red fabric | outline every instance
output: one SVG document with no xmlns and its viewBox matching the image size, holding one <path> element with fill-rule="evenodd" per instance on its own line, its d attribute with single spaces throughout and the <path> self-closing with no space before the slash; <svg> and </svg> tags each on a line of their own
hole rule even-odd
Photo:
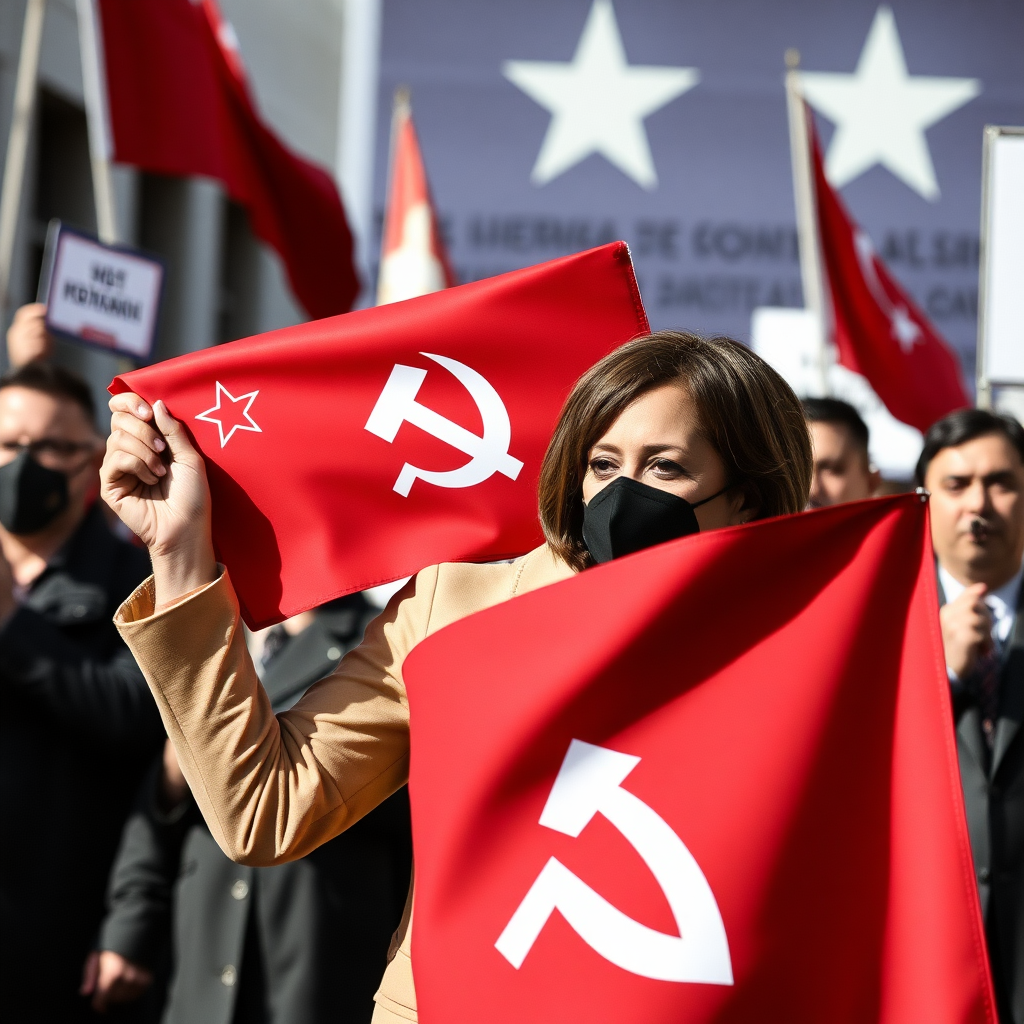
<svg viewBox="0 0 1024 1024">
<path fill-rule="evenodd" d="M 382 242 L 382 261 L 402 246 L 406 220 L 409 210 L 424 203 L 429 211 L 430 223 L 429 250 L 424 256 L 435 259 L 441 266 L 445 288 L 458 284 L 439 230 L 436 211 L 430 191 L 419 143 L 411 112 L 406 110 L 398 114 L 394 128 L 392 164 Z"/>
<path fill-rule="evenodd" d="M 900 495 L 697 535 L 612 562 L 465 619 L 423 641 L 404 662 L 412 729 L 411 780 L 416 879 L 412 956 L 421 1024 L 521 1024 L 526 1021 L 839 1024 L 994 1023 L 995 1015 L 963 804 L 937 613 L 937 600 L 926 507 L 916 495 Z M 573 739 L 641 759 L 619 786 L 647 805 L 685 844 L 710 885 L 725 927 L 733 984 L 656 980 L 608 962 L 555 910 L 517 970 L 494 945 L 551 856 L 625 915 L 671 937 L 681 934 L 643 847 L 599 811 L 576 837 L 538 823 Z M 682 934 L 695 950 L 708 949 L 707 932 L 698 928 Z M 586 804 L 580 799 L 560 805 L 562 819 Z"/>
<path fill-rule="evenodd" d="M 959 359 L 920 309 L 894 279 L 873 248 L 868 236 L 851 218 L 839 196 L 826 179 L 819 140 L 808 111 L 822 257 L 831 299 L 833 337 L 841 364 L 864 376 L 894 417 L 924 432 L 936 421 L 954 410 L 972 404 L 963 383 Z"/>
<path fill-rule="evenodd" d="M 205 458 L 213 494 L 214 540 L 219 559 L 229 566 L 247 624 L 258 628 L 340 595 L 394 580 L 441 561 L 498 559 L 524 552 L 542 541 L 536 507 L 539 467 L 563 402 L 576 379 L 609 350 L 649 330 L 626 245 L 620 242 L 518 271 L 417 298 L 286 329 L 187 355 L 115 378 L 110 391 L 134 390 L 151 403 L 160 397 L 188 427 Z M 391 443 L 365 428 L 397 364 L 427 372 L 415 401 L 480 438 L 485 424 L 474 397 L 449 371 L 423 353 L 454 359 L 480 374 L 497 392 L 511 427 L 507 454 L 524 465 L 514 480 L 500 471 L 473 485 L 455 488 L 416 478 L 407 497 L 393 490 L 406 464 L 436 472 L 454 471 L 470 462 L 469 455 L 418 426 L 404 421 Z M 215 414 L 219 384 L 229 393 Z M 219 416 L 223 426 L 198 416 Z"/>
<path fill-rule="evenodd" d="M 99 0 L 114 160 L 162 174 L 207 176 L 221 181 L 229 195 L 247 208 L 254 233 L 280 253 L 294 292 L 311 317 L 321 318 L 349 311 L 359 289 L 352 257 L 352 240 L 335 183 L 325 171 L 290 152 L 259 117 L 250 94 L 232 32 L 212 0 Z"/>
</svg>

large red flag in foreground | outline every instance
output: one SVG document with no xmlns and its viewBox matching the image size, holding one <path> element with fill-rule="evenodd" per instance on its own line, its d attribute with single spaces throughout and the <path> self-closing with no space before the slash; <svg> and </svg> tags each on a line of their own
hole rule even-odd
<svg viewBox="0 0 1024 1024">
<path fill-rule="evenodd" d="M 412 727 L 411 790 L 417 880 L 412 954 L 422 1024 L 516 1024 L 557 1021 L 567 1024 L 910 1024 L 994 1024 L 995 1016 L 957 767 L 925 505 L 914 495 L 902 495 L 698 535 L 626 557 L 458 622 L 418 645 L 404 664 Z"/>
<path fill-rule="evenodd" d="M 809 125 L 822 257 L 831 299 L 832 325 L 840 363 L 865 377 L 894 417 L 924 432 L 937 420 L 950 412 L 971 404 L 963 383 L 958 357 L 906 292 L 901 288 L 878 256 L 867 234 L 853 221 L 825 174 L 820 145 L 809 110 L 806 118 Z"/>
<path fill-rule="evenodd" d="M 541 461 L 564 400 L 576 379 L 607 352 L 648 329 L 627 247 L 620 242 L 494 278 L 197 352 L 115 378 L 111 392 L 134 391 L 150 402 L 163 398 L 172 415 L 186 423 L 205 458 L 213 494 L 214 540 L 219 559 L 229 567 L 248 625 L 257 628 L 351 591 L 386 583 L 440 561 L 497 559 L 520 554 L 542 541 L 537 515 L 537 487 Z"/>
<path fill-rule="evenodd" d="M 222 182 L 231 197 L 246 207 L 254 232 L 281 255 L 294 293 L 312 318 L 321 318 L 349 311 L 359 288 L 352 257 L 352 241 L 336 185 L 325 171 L 290 152 L 262 121 L 254 105 L 233 31 L 212 0 L 95 0 L 99 12 L 113 160 L 163 174 L 209 176 Z"/>
</svg>

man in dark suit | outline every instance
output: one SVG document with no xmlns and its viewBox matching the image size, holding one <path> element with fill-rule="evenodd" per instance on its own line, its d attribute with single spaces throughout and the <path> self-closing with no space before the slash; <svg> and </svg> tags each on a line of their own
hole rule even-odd
<svg viewBox="0 0 1024 1024">
<path fill-rule="evenodd" d="M 918 481 L 929 490 L 933 544 L 939 580 L 942 636 L 953 699 L 961 778 L 1000 1018 L 1003 1024 L 1024 1024 L 1024 741 L 1020 728 L 1024 715 L 1024 621 L 1021 586 L 1024 551 L 1024 430 L 1014 418 L 966 408 L 943 418 L 928 431 L 917 470 Z"/>
<path fill-rule="evenodd" d="M 83 958 L 92 946 L 103 913 L 106 882 L 121 831 L 140 782 L 164 736 L 158 712 L 142 675 L 111 622 L 116 608 L 149 573 L 148 554 L 111 533 L 97 499 L 103 444 L 95 426 L 93 401 L 85 382 L 58 366 L 33 362 L 0 378 L 0 816 L 0 1016 L 6 1023 L 94 1019 L 78 992 Z"/>
<path fill-rule="evenodd" d="M 111 879 L 110 911 L 101 931 L 99 952 L 94 957 L 97 1005 L 105 1008 L 138 993 L 126 979 L 151 978 L 170 939 L 173 963 L 164 1024 L 320 1024 L 368 1024 L 391 937 L 400 920 L 410 880 L 411 840 L 407 794 L 404 788 L 346 832 L 294 863 L 257 869 L 232 863 L 215 843 L 192 800 L 169 743 L 162 761 L 143 788 L 135 815 L 129 821 Z M 346 651 L 360 641 L 366 623 L 377 613 L 361 595 L 351 595 L 275 628 L 262 638 L 263 684 L 276 711 L 289 709 L 311 684 L 331 671 Z"/>
</svg>

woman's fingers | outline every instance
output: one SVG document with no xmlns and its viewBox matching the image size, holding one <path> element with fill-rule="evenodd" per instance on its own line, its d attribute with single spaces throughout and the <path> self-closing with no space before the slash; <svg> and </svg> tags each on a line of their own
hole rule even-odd
<svg viewBox="0 0 1024 1024">
<path fill-rule="evenodd" d="M 121 478 L 133 477 L 144 485 L 153 486 L 159 483 L 160 479 L 139 456 L 122 449 L 109 449 L 104 464 L 103 478 L 106 484 L 115 490 L 130 493 L 134 488 L 132 484 L 125 485 Z"/>
<path fill-rule="evenodd" d="M 112 431 L 120 430 L 133 435 L 155 452 L 162 453 L 166 448 L 166 442 L 153 422 L 153 408 L 136 394 L 124 393 L 112 397 L 108 404 L 112 413 L 111 424 Z"/>
<path fill-rule="evenodd" d="M 117 412 L 112 415 L 111 422 L 111 431 L 122 431 L 135 437 L 154 452 L 160 454 L 166 450 L 166 442 L 155 427 L 132 414 L 124 412 Z"/>
<path fill-rule="evenodd" d="M 111 397 L 107 405 L 112 413 L 125 412 L 145 421 L 152 418 L 152 408 L 139 396 L 133 393 L 125 392 Z"/>
<path fill-rule="evenodd" d="M 119 428 L 113 431 L 107 441 L 107 451 L 122 451 L 135 456 L 145 464 L 155 478 L 166 476 L 167 469 L 162 460 L 160 455 L 148 445 L 133 434 Z"/>
</svg>

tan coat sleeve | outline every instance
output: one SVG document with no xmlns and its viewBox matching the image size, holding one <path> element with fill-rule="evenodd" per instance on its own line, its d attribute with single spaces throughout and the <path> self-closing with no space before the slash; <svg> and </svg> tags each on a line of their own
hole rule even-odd
<svg viewBox="0 0 1024 1024">
<path fill-rule="evenodd" d="M 311 688 L 293 708 L 275 717 L 254 669 L 245 644 L 237 601 L 226 570 L 215 582 L 155 614 L 151 579 L 145 583 L 119 609 L 114 621 L 149 682 L 185 776 L 217 842 L 230 858 L 250 865 L 268 865 L 299 858 L 354 823 L 408 780 L 408 704 L 400 670 L 406 655 L 427 633 L 437 580 L 437 568 L 422 570 L 369 626 L 363 642 L 342 660 L 332 674 Z"/>
</svg>

